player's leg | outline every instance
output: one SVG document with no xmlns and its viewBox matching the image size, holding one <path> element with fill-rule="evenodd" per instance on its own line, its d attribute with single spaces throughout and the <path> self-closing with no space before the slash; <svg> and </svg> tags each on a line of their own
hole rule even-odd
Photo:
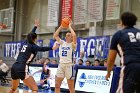
<svg viewBox="0 0 140 93">
<path fill-rule="evenodd" d="M 140 93 L 140 81 L 139 76 L 140 78 L 140 71 L 137 78 L 136 91 L 136 93 Z M 139 66 L 139 68 L 140 68 L 140 67 Z"/>
<path fill-rule="evenodd" d="M 19 78 L 17 74 L 18 72 L 17 73 L 18 69 L 17 71 L 16 67 L 20 67 L 15 64 L 14 63 L 11 69 L 11 74 L 12 82 L 11 80 L 12 85 L 10 90 L 9 93 L 14 93 L 16 90 L 19 84 Z"/>
<path fill-rule="evenodd" d="M 55 80 L 55 93 L 60 93 L 60 87 L 64 78 L 58 77 L 56 75 Z"/>
<path fill-rule="evenodd" d="M 47 83 L 50 88 L 50 83 L 51 83 L 49 78 L 47 81 Z"/>
<path fill-rule="evenodd" d="M 75 93 L 74 84 L 74 79 L 67 79 L 68 86 L 70 91 L 70 93 Z"/>
<path fill-rule="evenodd" d="M 12 80 L 11 84 L 12 82 L 12 86 L 9 92 L 10 93 L 14 93 L 17 88 L 19 85 L 19 79 L 15 79 L 17 80 Z"/>
<path fill-rule="evenodd" d="M 20 79 L 23 80 L 23 81 L 25 84 L 26 85 L 32 90 L 32 93 L 38 93 L 38 87 L 33 77 L 30 75 L 29 71 L 29 67 L 30 66 L 26 65 L 24 71 L 23 70 L 24 74 L 23 73 L 19 73 Z"/>
<path fill-rule="evenodd" d="M 138 82 L 138 84 L 136 86 L 136 93 L 140 93 L 140 82 Z"/>
<path fill-rule="evenodd" d="M 75 72 L 73 64 L 68 64 L 66 69 L 66 73 L 65 71 L 66 75 L 67 81 L 70 93 L 75 93 L 74 84 Z"/>
<path fill-rule="evenodd" d="M 136 76 L 137 74 L 136 79 L 136 93 L 140 93 L 140 71 L 139 73 L 140 69 L 140 64 L 137 64 L 138 68 L 137 66 L 138 70 L 137 68 L 137 73 Z"/>
<path fill-rule="evenodd" d="M 23 81 L 25 84 L 26 85 L 32 90 L 32 93 L 38 93 L 38 87 L 33 77 L 31 76 L 27 77 L 29 78 L 23 80 Z"/>
<path fill-rule="evenodd" d="M 136 82 L 137 84 L 136 80 L 137 72 L 138 68 L 137 70 L 137 64 L 133 63 L 134 64 L 129 64 L 125 67 L 124 72 L 124 77 L 123 81 L 124 79 L 123 84 L 123 93 L 134 93 L 136 89 Z"/>
<path fill-rule="evenodd" d="M 65 76 L 64 70 L 65 66 L 64 64 L 59 64 L 55 78 L 55 93 L 60 93 L 60 87 L 63 80 Z"/>
<path fill-rule="evenodd" d="M 125 66 L 122 66 L 122 68 L 120 72 L 120 76 L 119 80 L 118 87 L 116 91 L 116 93 L 120 93 L 123 92 L 123 85 L 124 73 Z"/>
</svg>

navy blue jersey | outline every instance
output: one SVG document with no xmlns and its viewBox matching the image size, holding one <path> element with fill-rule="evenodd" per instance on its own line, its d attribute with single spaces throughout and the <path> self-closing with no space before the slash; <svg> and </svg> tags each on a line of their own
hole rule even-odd
<svg viewBox="0 0 140 93">
<path fill-rule="evenodd" d="M 46 73 L 45 71 L 44 73 L 44 70 L 41 74 L 41 80 L 46 79 L 50 76 L 50 70 L 48 68 Z"/>
<path fill-rule="evenodd" d="M 119 52 L 119 50 L 123 51 L 122 52 L 122 56 L 120 57 L 123 57 L 124 63 L 125 66 L 126 64 L 131 63 L 140 62 L 140 31 L 139 29 L 127 27 L 127 28 L 124 29 L 117 32 L 113 35 L 110 48 L 111 50 L 115 50 Z M 118 50 L 118 46 L 120 46 L 120 49 L 119 48 Z"/>
<path fill-rule="evenodd" d="M 27 42 L 24 42 L 19 52 L 19 54 L 17 58 L 16 62 L 31 62 L 34 58 L 36 55 L 38 51 L 45 51 L 52 50 L 52 47 L 41 47 L 35 44 L 31 44 Z"/>
<path fill-rule="evenodd" d="M 26 41 L 23 43 L 22 44 L 22 45 L 19 51 L 18 58 L 17 56 L 16 62 L 25 62 L 30 63 L 32 60 L 33 62 L 33 60 L 36 55 L 38 51 L 47 51 L 52 50 L 52 47 L 41 47 L 35 44 L 32 44 Z M 33 32 L 35 33 L 35 31 L 37 27 L 34 27 L 32 31 Z"/>
</svg>

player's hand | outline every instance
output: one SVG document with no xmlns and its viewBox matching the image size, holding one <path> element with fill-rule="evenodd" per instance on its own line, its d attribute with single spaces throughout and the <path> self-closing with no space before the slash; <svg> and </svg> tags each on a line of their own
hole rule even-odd
<svg viewBox="0 0 140 93">
<path fill-rule="evenodd" d="M 62 23 L 59 28 L 64 28 L 62 25 Z"/>
<path fill-rule="evenodd" d="M 109 73 L 107 73 L 105 79 L 106 77 L 106 79 L 108 82 L 111 74 Z"/>
<path fill-rule="evenodd" d="M 69 27 L 70 28 L 71 27 L 73 23 L 71 19 L 68 20 L 70 20 Z"/>
<path fill-rule="evenodd" d="M 44 80 L 40 80 L 40 83 L 43 84 L 44 84 Z"/>
<path fill-rule="evenodd" d="M 35 21 L 34 26 L 38 27 L 40 24 L 39 23 L 39 19 L 35 19 Z"/>
</svg>

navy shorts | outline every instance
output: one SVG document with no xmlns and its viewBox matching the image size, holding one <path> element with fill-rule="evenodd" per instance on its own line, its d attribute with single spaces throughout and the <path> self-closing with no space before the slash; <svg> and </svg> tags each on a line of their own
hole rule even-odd
<svg viewBox="0 0 140 93">
<path fill-rule="evenodd" d="M 26 67 L 28 66 L 24 63 L 16 63 L 18 62 L 14 63 L 11 69 L 11 76 L 13 80 L 19 79 L 24 80 L 26 76 L 27 72 Z"/>
<path fill-rule="evenodd" d="M 127 65 L 126 66 L 124 70 L 124 74 L 123 85 L 123 89 L 124 93 L 132 93 L 137 92 L 135 93 L 140 93 L 140 63 L 131 63 Z"/>
</svg>

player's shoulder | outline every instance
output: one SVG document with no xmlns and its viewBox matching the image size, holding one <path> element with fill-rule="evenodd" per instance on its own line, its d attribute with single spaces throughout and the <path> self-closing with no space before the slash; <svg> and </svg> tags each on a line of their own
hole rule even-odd
<svg viewBox="0 0 140 93">
<path fill-rule="evenodd" d="M 132 28 L 134 31 L 139 32 L 140 32 L 140 29 L 138 28 Z"/>
<path fill-rule="evenodd" d="M 112 42 L 116 42 L 120 40 L 123 34 L 122 35 L 122 30 L 119 30 L 113 34 L 112 38 Z"/>
<path fill-rule="evenodd" d="M 133 27 L 127 27 L 127 28 L 120 30 L 123 32 L 140 32 L 140 29 Z"/>
<path fill-rule="evenodd" d="M 122 35 L 123 30 L 119 30 L 113 34 L 113 37 L 120 37 L 121 33 Z"/>
<path fill-rule="evenodd" d="M 59 44 L 67 43 L 66 42 L 66 41 L 61 39 L 59 42 Z"/>
</svg>

